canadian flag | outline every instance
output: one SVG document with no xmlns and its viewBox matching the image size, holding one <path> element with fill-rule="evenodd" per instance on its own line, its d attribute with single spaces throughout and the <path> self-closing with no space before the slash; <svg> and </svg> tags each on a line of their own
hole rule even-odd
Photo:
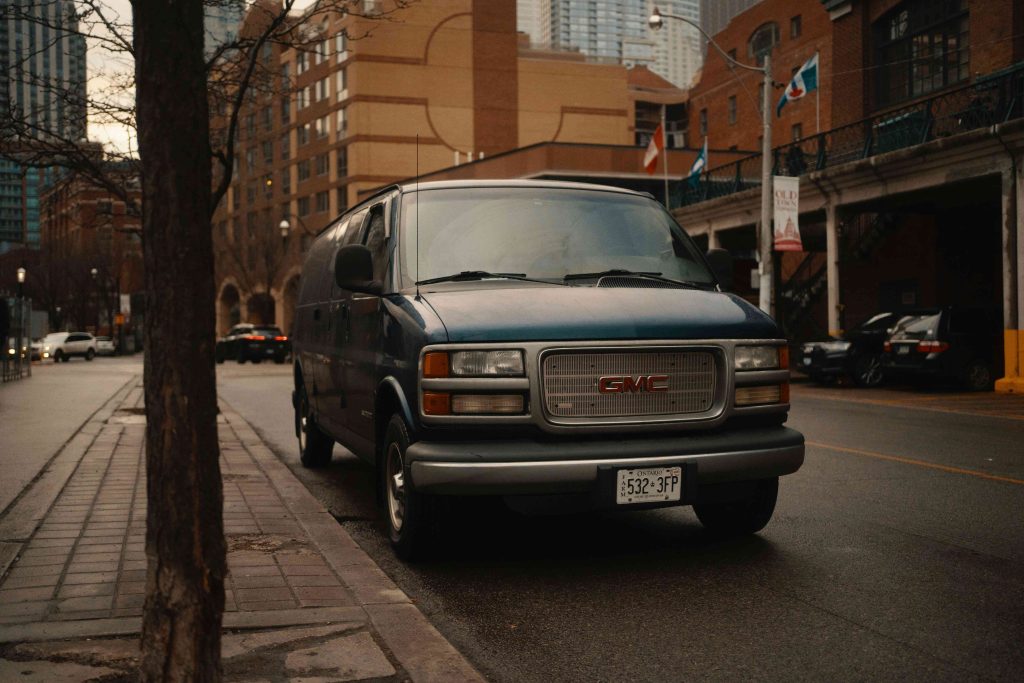
<svg viewBox="0 0 1024 683">
<path fill-rule="evenodd" d="M 661 125 L 659 124 L 652 137 L 645 154 L 643 162 L 646 170 L 648 174 L 654 174 L 657 168 L 657 163 L 659 154 L 665 147 L 663 130 Z"/>
</svg>

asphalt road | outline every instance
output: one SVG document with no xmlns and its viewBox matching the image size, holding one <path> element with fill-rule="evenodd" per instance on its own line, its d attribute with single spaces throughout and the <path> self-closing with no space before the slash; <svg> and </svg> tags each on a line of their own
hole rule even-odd
<svg viewBox="0 0 1024 683">
<path fill-rule="evenodd" d="M 1024 409 L 1020 397 L 971 397 L 795 387 L 790 425 L 805 432 L 810 444 L 802 471 L 782 480 L 775 518 L 759 536 L 729 541 L 709 540 L 689 508 L 618 514 L 523 516 L 489 501 L 458 505 L 439 559 L 409 567 L 395 560 L 383 536 L 384 527 L 373 499 L 370 470 L 336 447 L 334 463 L 324 471 L 307 471 L 298 466 L 289 400 L 290 372 L 287 366 L 220 366 L 220 395 L 252 422 L 302 480 L 447 637 L 488 677 L 496 681 L 621 681 L 777 679 L 794 680 L 930 680 L 1019 679 L 1024 668 Z"/>
</svg>

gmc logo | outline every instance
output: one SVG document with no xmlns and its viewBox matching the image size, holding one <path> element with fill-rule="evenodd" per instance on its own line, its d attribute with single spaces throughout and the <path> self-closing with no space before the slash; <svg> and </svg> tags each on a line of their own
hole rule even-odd
<svg viewBox="0 0 1024 683">
<path fill-rule="evenodd" d="M 627 376 L 600 376 L 598 385 L 600 393 L 626 393 L 649 392 L 663 392 L 668 391 L 668 375 L 642 375 L 637 377 Z"/>
</svg>

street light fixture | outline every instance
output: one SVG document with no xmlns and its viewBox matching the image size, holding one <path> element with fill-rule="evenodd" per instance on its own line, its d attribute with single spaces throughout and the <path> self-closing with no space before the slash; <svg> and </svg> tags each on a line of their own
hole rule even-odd
<svg viewBox="0 0 1024 683">
<path fill-rule="evenodd" d="M 772 253 L 773 237 L 771 229 L 772 189 L 771 138 L 771 109 L 772 87 L 770 51 L 764 55 L 763 67 L 752 66 L 739 62 L 728 55 L 700 25 L 685 17 L 669 14 L 662 14 L 655 6 L 648 20 L 649 27 L 656 32 L 664 26 L 664 18 L 676 19 L 696 28 L 727 62 L 744 69 L 761 73 L 763 77 L 762 100 L 762 177 L 761 214 L 759 235 L 760 275 L 759 306 L 764 312 L 771 314 L 773 299 L 773 270 Z"/>
</svg>

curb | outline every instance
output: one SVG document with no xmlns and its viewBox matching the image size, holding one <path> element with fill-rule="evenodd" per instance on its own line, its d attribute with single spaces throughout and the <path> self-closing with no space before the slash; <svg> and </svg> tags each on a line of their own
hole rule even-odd
<svg viewBox="0 0 1024 683">
<path fill-rule="evenodd" d="M 244 446 L 327 561 L 354 595 L 366 620 L 372 625 L 413 681 L 478 682 L 486 681 L 425 617 L 406 595 L 355 542 L 343 528 L 270 449 L 243 418 L 222 400 L 222 413 L 235 430 Z"/>
</svg>

